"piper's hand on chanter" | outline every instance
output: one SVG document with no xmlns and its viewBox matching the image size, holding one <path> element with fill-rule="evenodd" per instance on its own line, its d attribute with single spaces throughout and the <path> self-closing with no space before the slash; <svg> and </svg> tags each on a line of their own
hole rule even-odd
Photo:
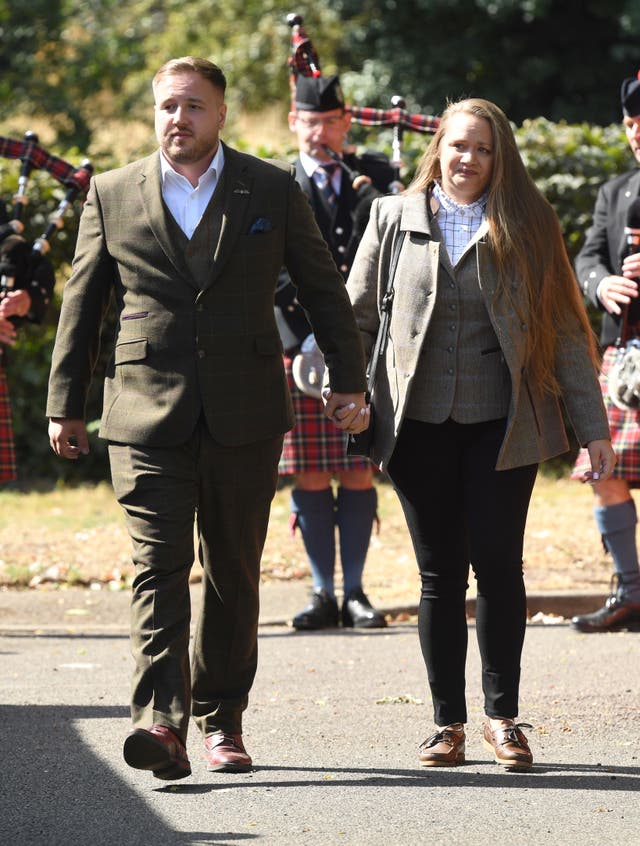
<svg viewBox="0 0 640 846">
<path fill-rule="evenodd" d="M 587 447 L 591 464 L 591 470 L 585 472 L 581 481 L 593 483 L 600 481 L 605 481 L 610 478 L 614 467 L 617 461 L 617 458 L 610 441 L 605 439 L 601 439 L 588 442 Z"/>
<path fill-rule="evenodd" d="M 323 392 L 323 398 L 325 405 L 324 413 L 340 429 L 350 434 L 356 434 L 365 430 L 369 426 L 370 410 L 365 401 L 365 393 L 338 393 L 326 388 Z"/>
<path fill-rule="evenodd" d="M 81 419 L 63 418 L 51 418 L 48 429 L 51 447 L 57 456 L 76 461 L 80 455 L 86 455 L 90 452 L 85 422 Z"/>
<path fill-rule="evenodd" d="M 638 297 L 638 287 L 636 281 L 632 278 L 628 278 L 626 276 L 616 276 L 612 275 L 604 278 L 598 285 L 597 294 L 598 298 L 607 311 L 612 314 L 619 315 L 622 313 L 622 307 Z M 640 267 L 635 275 L 640 276 Z M 625 261 L 625 272 L 626 275 L 626 259 Z"/>
<path fill-rule="evenodd" d="M 20 288 L 19 290 L 9 291 L 0 299 L 0 318 L 7 318 L 13 316 L 24 317 L 29 311 L 31 307 L 31 298 L 28 291 Z"/>
<path fill-rule="evenodd" d="M 636 279 L 640 278 L 640 253 L 632 253 L 623 260 L 622 267 L 622 276 L 631 279 Z"/>
</svg>

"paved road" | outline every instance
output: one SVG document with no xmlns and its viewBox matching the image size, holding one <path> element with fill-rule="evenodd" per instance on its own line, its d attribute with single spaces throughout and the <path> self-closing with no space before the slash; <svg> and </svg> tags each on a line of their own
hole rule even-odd
<svg viewBox="0 0 640 846">
<path fill-rule="evenodd" d="M 48 588 L 34 590 L 0 589 L 0 632 L 29 632 L 35 630 L 45 633 L 82 633 L 105 634 L 124 633 L 128 632 L 130 592 L 126 590 L 112 592 L 105 589 L 99 591 L 71 587 L 58 589 Z M 307 603 L 311 585 L 311 579 L 268 581 L 261 586 L 261 606 L 260 621 L 263 626 L 284 625 Z M 601 592 L 581 593 L 565 591 L 528 594 L 528 608 L 530 616 L 542 613 L 562 616 L 566 618 L 593 610 L 603 605 L 605 597 Z M 372 592 L 371 596 L 377 607 L 396 618 L 399 613 L 405 618 L 416 613 L 419 588 L 417 576 L 414 583 L 408 581 L 400 594 L 394 593 L 393 604 L 382 602 Z M 201 589 L 200 584 L 193 584 L 191 592 L 194 620 L 199 610 Z M 475 616 L 475 600 L 472 595 L 467 602 L 469 616 Z"/>
<path fill-rule="evenodd" d="M 564 625 L 529 627 L 524 657 L 521 717 L 536 726 L 529 734 L 537 764 L 530 774 L 509 774 L 490 761 L 479 740 L 481 719 L 477 648 L 471 638 L 468 679 L 470 713 L 468 762 L 459 768 L 420 770 L 416 765 L 417 746 L 431 730 L 430 705 L 416 701 L 427 698 L 416 627 L 397 623 L 385 631 L 300 634 L 279 626 L 261 627 L 259 671 L 245 725 L 245 738 L 256 767 L 250 774 L 211 774 L 206 771 L 195 729 L 188 740 L 194 775 L 181 782 L 166 784 L 125 766 L 121 756 L 121 742 L 128 729 L 128 682 L 131 665 L 127 636 L 117 631 L 94 634 L 36 634 L 23 630 L 0 634 L 0 755 L 0 842 L 14 846 L 202 846 L 206 844 L 285 846 L 377 846 L 468 845 L 515 846 L 614 846 L 640 844 L 640 634 L 581 636 Z"/>
</svg>

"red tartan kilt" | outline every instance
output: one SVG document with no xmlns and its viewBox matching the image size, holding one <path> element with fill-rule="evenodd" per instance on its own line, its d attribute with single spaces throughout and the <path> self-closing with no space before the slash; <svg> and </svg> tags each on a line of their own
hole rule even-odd
<svg viewBox="0 0 640 846">
<path fill-rule="evenodd" d="M 308 472 L 326 471 L 334 473 L 344 470 L 372 467 L 368 460 L 360 458 L 351 458 L 346 456 L 346 435 L 324 416 L 322 401 L 306 395 L 296 387 L 292 377 L 291 366 L 292 359 L 285 355 L 284 360 L 288 384 L 291 394 L 296 420 L 294 428 L 285 434 L 283 450 L 278 469 L 279 475 L 298 474 Z"/>
<path fill-rule="evenodd" d="M 616 358 L 617 351 L 616 347 L 608 347 L 604 356 L 599 380 L 608 417 L 613 447 L 617 457 L 617 463 L 613 471 L 612 478 L 626 480 L 631 487 L 640 487 L 640 412 L 633 410 L 624 411 L 613 404 L 607 393 L 607 375 Z M 578 455 L 571 475 L 571 479 L 580 479 L 585 472 L 591 469 L 588 453 L 586 449 L 581 449 Z"/>
<path fill-rule="evenodd" d="M 13 481 L 16 477 L 16 467 L 9 395 L 8 386 L 5 371 L 0 361 L 0 482 Z"/>
</svg>

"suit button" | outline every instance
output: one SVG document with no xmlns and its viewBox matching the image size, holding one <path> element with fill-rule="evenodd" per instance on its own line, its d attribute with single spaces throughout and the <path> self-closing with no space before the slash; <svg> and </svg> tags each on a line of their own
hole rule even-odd
<svg viewBox="0 0 640 846">
<path fill-rule="evenodd" d="M 204 311 L 204 307 L 202 303 L 198 303 L 196 306 L 196 310 L 199 312 L 203 312 Z"/>
<path fill-rule="evenodd" d="M 197 354 L 200 359 L 202 359 L 206 356 L 206 352 L 204 350 L 200 349 Z"/>
</svg>

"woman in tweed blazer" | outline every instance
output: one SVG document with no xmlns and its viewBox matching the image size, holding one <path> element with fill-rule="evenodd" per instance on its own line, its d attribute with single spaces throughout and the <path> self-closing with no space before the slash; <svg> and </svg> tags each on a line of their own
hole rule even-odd
<svg viewBox="0 0 640 846">
<path fill-rule="evenodd" d="M 584 479 L 608 478 L 615 461 L 598 383 L 595 344 L 563 244 L 558 218 L 534 185 L 521 160 L 509 122 L 499 107 L 477 98 L 449 105 L 406 194 L 376 200 L 347 284 L 367 353 L 375 342 L 394 244 L 404 234 L 394 281 L 395 293 L 388 342 L 372 394 L 377 415 L 372 458 L 388 473 L 404 509 L 422 580 L 419 614 L 419 635 L 432 695 L 437 731 L 420 746 L 419 761 L 424 766 L 448 766 L 465 760 L 465 672 L 467 637 L 465 606 L 469 563 L 477 581 L 477 634 L 480 647 L 485 714 L 483 741 L 498 763 L 510 768 L 530 768 L 533 757 L 517 717 L 520 662 L 526 622 L 526 602 L 522 566 L 525 520 L 539 462 L 566 451 L 568 445 L 561 408 L 562 402 L 580 443 L 588 447 L 592 468 Z"/>
</svg>

